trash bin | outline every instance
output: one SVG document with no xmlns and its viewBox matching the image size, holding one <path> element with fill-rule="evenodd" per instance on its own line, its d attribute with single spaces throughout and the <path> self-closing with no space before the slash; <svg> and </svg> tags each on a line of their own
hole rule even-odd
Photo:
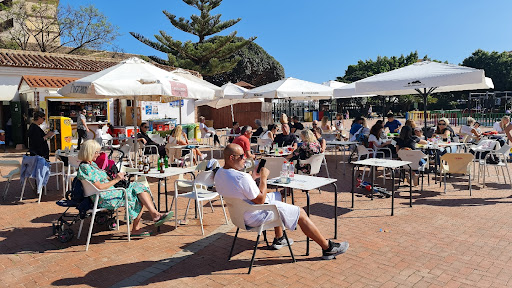
<svg viewBox="0 0 512 288">
<path fill-rule="evenodd" d="M 187 124 L 187 135 L 188 139 L 192 139 L 195 138 L 195 130 L 196 124 L 194 123 L 190 124 Z"/>
<path fill-rule="evenodd" d="M 199 125 L 197 125 L 194 130 L 194 135 L 195 137 L 193 138 L 197 139 L 201 138 L 201 137 L 200 133 L 201 134 L 200 130 Z"/>
<path fill-rule="evenodd" d="M 318 111 L 312 111 L 312 121 L 315 120 L 320 120 L 318 117 Z"/>
</svg>

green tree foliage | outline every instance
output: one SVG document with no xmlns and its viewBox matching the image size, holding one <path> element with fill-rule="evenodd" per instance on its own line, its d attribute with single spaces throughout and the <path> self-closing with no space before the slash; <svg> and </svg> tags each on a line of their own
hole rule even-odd
<svg viewBox="0 0 512 288">
<path fill-rule="evenodd" d="M 211 76 L 205 76 L 205 80 L 206 80 L 219 86 L 229 82 L 236 83 L 240 81 L 245 81 L 256 86 L 264 85 L 284 78 L 285 74 L 283 66 L 263 49 L 263 48 L 256 43 L 252 42 L 232 55 L 230 58 L 239 58 L 241 59 L 234 68 L 230 71 Z M 236 37 L 233 42 L 240 42 L 245 41 L 242 37 Z M 217 35 L 207 41 L 216 41 Z"/>
<path fill-rule="evenodd" d="M 209 76 L 218 74 L 232 70 L 240 59 L 239 57 L 230 57 L 235 53 L 253 41 L 255 37 L 245 40 L 237 42 L 235 40 L 237 32 L 235 31 L 227 36 L 218 36 L 212 41 L 206 41 L 207 37 L 218 33 L 238 23 L 242 19 L 238 19 L 223 21 L 220 20 L 221 14 L 211 15 L 212 10 L 216 8 L 221 4 L 222 0 L 182 0 L 187 4 L 199 10 L 201 15 L 191 15 L 189 20 L 182 17 L 176 20 L 176 16 L 167 11 L 163 11 L 173 26 L 184 32 L 192 34 L 198 37 L 199 41 L 195 43 L 191 41 L 182 42 L 178 40 L 174 40 L 169 34 L 161 30 L 159 35 L 155 35 L 156 41 L 151 40 L 140 34 L 132 32 L 130 34 L 143 43 L 157 50 L 167 54 L 168 59 L 162 59 L 156 56 L 150 56 L 150 58 L 159 63 L 198 71 L 204 75 Z"/>
<path fill-rule="evenodd" d="M 493 81 L 496 91 L 508 91 L 512 90 L 512 56 L 510 52 L 504 52 L 500 53 L 495 51 L 491 52 L 478 49 L 470 56 L 463 60 L 462 65 L 485 70 L 486 77 L 490 77 Z"/>
<path fill-rule="evenodd" d="M 66 52 L 70 54 L 77 52 L 83 49 L 93 49 L 98 50 L 110 47 L 119 35 L 117 26 L 112 25 L 102 13 L 92 5 L 80 6 L 77 10 L 70 6 L 64 7 L 58 7 L 58 1 L 53 0 L 41 1 L 30 1 L 20 0 L 18 1 L 4 1 L 0 6 L 1 10 L 0 21 L 4 23 L 12 21 L 13 27 L 7 28 L 4 34 L 4 41 L 0 46 L 14 48 L 22 50 L 37 50 L 43 52 Z"/>
</svg>

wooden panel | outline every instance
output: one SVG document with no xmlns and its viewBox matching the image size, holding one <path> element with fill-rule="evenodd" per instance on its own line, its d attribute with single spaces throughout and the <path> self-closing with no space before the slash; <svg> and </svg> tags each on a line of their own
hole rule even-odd
<svg viewBox="0 0 512 288">
<path fill-rule="evenodd" d="M 256 119 L 260 119 L 265 127 L 272 122 L 271 117 L 271 112 L 261 112 L 261 103 L 242 103 L 233 105 L 234 116 L 235 120 L 239 122 L 241 126 L 248 125 L 255 126 L 254 121 Z M 198 117 L 203 115 L 206 119 L 213 120 L 214 128 L 219 128 L 232 127 L 231 110 L 229 106 L 223 108 L 217 109 L 207 106 L 199 106 L 197 112 L 198 110 Z"/>
</svg>

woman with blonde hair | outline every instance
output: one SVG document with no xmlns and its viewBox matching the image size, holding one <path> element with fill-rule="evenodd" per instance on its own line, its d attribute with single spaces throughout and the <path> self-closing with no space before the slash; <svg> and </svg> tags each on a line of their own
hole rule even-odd
<svg viewBox="0 0 512 288">
<path fill-rule="evenodd" d="M 169 143 L 165 146 L 169 145 L 169 148 L 172 148 L 174 146 L 185 145 L 189 145 L 189 143 L 188 139 L 186 135 L 183 131 L 181 125 L 177 125 L 171 134 L 171 136 L 169 140 Z M 207 155 L 205 154 L 201 154 L 200 150 L 191 146 L 190 146 L 186 148 L 188 149 L 182 149 L 182 155 L 180 156 L 184 156 L 188 154 L 192 151 L 194 164 L 197 164 L 197 157 L 201 160 L 205 159 Z"/>
<path fill-rule="evenodd" d="M 140 224 L 143 210 L 143 206 L 147 208 L 156 226 L 159 226 L 172 217 L 173 213 L 171 212 L 164 214 L 159 213 L 156 209 L 151 198 L 149 188 L 138 182 L 132 182 L 126 190 L 128 194 L 128 208 L 129 219 L 132 223 L 131 236 L 150 236 L 150 233 L 141 229 Z M 101 147 L 97 141 L 90 139 L 81 144 L 81 149 L 79 150 L 78 159 L 82 161 L 77 172 L 77 178 L 80 180 L 87 180 L 100 190 L 112 189 L 116 183 L 124 179 L 125 173 L 119 172 L 114 179 L 110 179 L 105 171 L 99 168 L 94 161 L 99 155 Z M 102 192 L 99 196 L 98 208 L 115 209 L 124 206 L 125 202 L 124 192 L 120 190 L 113 190 L 111 191 Z M 90 196 L 94 200 L 97 195 Z"/>
<path fill-rule="evenodd" d="M 311 157 L 312 155 L 321 153 L 321 146 L 317 139 L 311 130 L 307 129 L 301 131 L 300 136 L 302 140 L 302 145 L 298 148 L 293 151 L 291 155 L 287 156 L 288 161 L 301 160 L 305 160 Z M 298 164 L 297 162 L 296 169 L 301 171 L 305 174 L 309 174 L 312 167 L 308 164 Z"/>
<path fill-rule="evenodd" d="M 328 116 L 324 116 L 323 118 L 322 116 L 320 128 L 325 132 L 329 132 L 330 134 L 331 130 L 331 126 L 328 124 L 329 118 Z"/>
<path fill-rule="evenodd" d="M 288 124 L 288 116 L 284 113 L 282 113 L 280 117 L 280 123 L 283 124 Z"/>
</svg>

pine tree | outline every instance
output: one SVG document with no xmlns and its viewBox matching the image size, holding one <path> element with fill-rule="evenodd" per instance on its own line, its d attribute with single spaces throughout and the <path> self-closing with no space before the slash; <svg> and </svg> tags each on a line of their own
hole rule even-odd
<svg viewBox="0 0 512 288">
<path fill-rule="evenodd" d="M 211 11 L 216 8 L 221 4 L 222 0 L 182 0 L 187 4 L 200 10 L 200 15 L 191 15 L 189 20 L 182 17 L 176 20 L 176 16 L 164 10 L 163 12 L 170 21 L 172 25 L 180 30 L 197 36 L 200 40 L 195 43 L 191 41 L 182 42 L 174 39 L 164 31 L 161 30 L 159 35 L 155 35 L 156 41 L 151 40 L 142 35 L 132 32 L 129 33 L 137 39 L 147 45 L 157 50 L 167 54 L 168 59 L 163 59 L 156 56 L 148 56 L 153 60 L 159 63 L 197 71 L 204 75 L 214 75 L 232 70 L 240 59 L 239 57 L 229 57 L 253 41 L 256 37 L 251 38 L 240 42 L 232 41 L 236 38 L 237 30 L 226 36 L 220 36 L 216 37 L 215 41 L 207 41 L 206 37 L 216 34 L 234 25 L 239 22 L 242 18 L 224 21 L 220 20 L 221 14 L 211 15 Z"/>
</svg>

